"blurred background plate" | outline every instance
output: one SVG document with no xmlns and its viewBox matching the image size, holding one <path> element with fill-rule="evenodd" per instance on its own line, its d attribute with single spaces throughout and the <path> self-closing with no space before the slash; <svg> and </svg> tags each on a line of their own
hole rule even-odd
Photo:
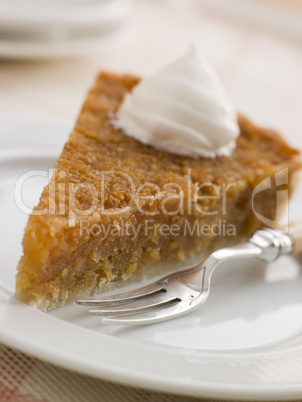
<svg viewBox="0 0 302 402">
<path fill-rule="evenodd" d="M 0 24 L 1 30 L 7 29 L 11 31 L 30 30 L 28 31 L 54 29 L 62 28 L 67 29 L 90 28 L 93 26 L 107 25 L 115 23 L 124 17 L 127 7 L 127 0 L 45 0 L 41 1 L 37 0 L 0 0 Z"/>
<path fill-rule="evenodd" d="M 26 33 L 8 32 L 0 31 L 0 58 L 17 59 L 45 59 L 62 58 L 88 55 L 106 49 L 111 48 L 117 44 L 120 48 L 129 34 L 125 26 L 116 26 L 115 29 L 111 29 L 95 28 L 83 31 L 79 30 L 55 32 L 42 32 L 38 35 L 30 33 Z"/>
<path fill-rule="evenodd" d="M 54 1 L 46 0 L 42 1 L 34 0 L 0 0 L 0 58 L 45 58 L 64 57 L 89 54 L 107 45 L 112 46 L 116 39 L 120 42 L 124 25 L 123 23 L 130 3 L 126 0 L 74 0 Z"/>
</svg>

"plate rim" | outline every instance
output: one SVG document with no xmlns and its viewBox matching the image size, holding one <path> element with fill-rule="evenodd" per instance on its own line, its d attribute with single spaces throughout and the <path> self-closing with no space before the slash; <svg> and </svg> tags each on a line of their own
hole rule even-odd
<svg viewBox="0 0 302 402">
<path fill-rule="evenodd" d="M 44 331 L 40 331 L 36 339 L 25 338 L 7 326 L 0 326 L 0 341 L 7 346 L 15 348 L 20 351 L 41 360 L 81 374 L 88 375 L 96 378 L 129 386 L 178 395 L 184 395 L 193 397 L 228 398 L 239 400 L 284 400 L 301 398 L 302 390 L 302 384 L 277 384 L 273 385 L 259 384 L 257 388 L 254 384 L 217 383 L 209 381 L 192 380 L 181 382 L 171 378 L 163 377 L 162 373 L 146 373 L 139 368 L 133 369 L 112 365 L 107 361 L 99 363 L 90 359 L 82 360 L 73 354 L 64 353 L 64 348 L 61 350 L 52 346 L 47 349 L 41 339 Z M 82 333 L 90 333 L 112 341 L 114 338 L 76 325 L 46 314 L 9 297 L 5 304 L 8 309 L 18 308 L 24 318 L 30 315 L 39 317 L 43 324 L 47 321 L 57 321 L 71 336 L 75 328 Z M 120 345 L 126 345 L 127 350 L 147 347 L 125 339 L 115 338 Z M 149 347 L 153 356 L 155 352 L 162 354 L 165 347 L 156 344 Z M 20 324 L 20 315 L 14 325 Z M 108 351 L 108 345 L 105 345 L 104 351 Z M 0 313 L 2 303 L 0 298 Z M 173 354 L 171 349 L 168 354 Z M 49 327 L 45 333 L 49 333 Z"/>
</svg>

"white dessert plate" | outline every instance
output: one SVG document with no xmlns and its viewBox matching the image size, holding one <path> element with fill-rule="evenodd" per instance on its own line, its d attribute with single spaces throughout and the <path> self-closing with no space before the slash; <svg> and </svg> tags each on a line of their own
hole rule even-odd
<svg viewBox="0 0 302 402">
<path fill-rule="evenodd" d="M 62 32 L 46 32 L 39 35 L 33 34 L 28 34 L 5 32 L 0 32 L 0 58 L 21 60 L 40 59 L 48 59 L 67 58 L 81 56 L 98 54 L 99 52 L 117 47 L 118 49 L 122 47 L 128 39 L 129 33 L 127 24 L 121 24 L 117 29 L 109 30 L 104 30 L 101 28 L 93 28 L 83 31 L 77 30 Z"/>
<path fill-rule="evenodd" d="M 28 31 L 54 29 L 69 29 L 90 28 L 94 26 L 106 25 L 118 22 L 124 17 L 127 6 L 128 0 L 28 0 L 0 0 L 0 27 L 11 31 L 30 30 Z"/>
<path fill-rule="evenodd" d="M 48 170 L 52 168 L 69 132 L 69 127 L 60 124 L 6 119 L 1 118 L 0 124 L 0 342 L 51 363 L 89 375 L 134 386 L 178 394 L 239 399 L 264 399 L 279 400 L 302 397 L 302 279 L 299 260 L 287 257 L 267 266 L 258 261 L 221 267 L 214 275 L 211 294 L 206 304 L 187 316 L 169 322 L 143 327 L 128 327 L 100 325 L 98 318 L 89 316 L 85 307 L 71 306 L 59 309 L 51 313 L 43 313 L 17 301 L 13 298 L 16 268 L 21 252 L 21 243 L 27 218 L 25 211 L 37 203 L 42 188 L 47 182 Z M 291 217 L 301 218 L 301 206 L 302 194 L 298 192 L 289 209 Z M 23 182 L 21 197 L 19 190 Z"/>
<path fill-rule="evenodd" d="M 129 6 L 129 0 L 79 0 L 73 1 L 67 0 L 61 1 L 11 0 L 0 0 L 0 57 L 20 59 L 68 57 L 95 53 L 107 46 L 112 47 L 117 43 L 122 46 L 127 35 L 127 26 L 124 22 Z"/>
</svg>

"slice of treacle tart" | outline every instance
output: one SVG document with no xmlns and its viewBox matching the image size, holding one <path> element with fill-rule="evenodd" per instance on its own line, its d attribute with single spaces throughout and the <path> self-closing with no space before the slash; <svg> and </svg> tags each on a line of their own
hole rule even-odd
<svg viewBox="0 0 302 402">
<path fill-rule="evenodd" d="M 257 127 L 242 116 L 238 118 L 240 133 L 236 147 L 231 156 L 219 156 L 215 158 L 191 158 L 157 150 L 130 137 L 114 127 L 112 120 L 124 97 L 140 80 L 135 76 L 101 73 L 87 97 L 74 129 L 57 162 L 52 179 L 44 189 L 39 203 L 28 220 L 23 241 L 24 254 L 19 263 L 16 284 L 16 298 L 45 311 L 60 307 L 130 280 L 139 279 L 190 264 L 194 259 L 199 260 L 214 249 L 247 239 L 262 223 L 256 216 L 252 209 L 253 192 L 259 183 L 268 178 L 274 179 L 276 173 L 282 171 L 288 175 L 289 194 L 293 190 L 295 173 L 299 170 L 298 151 L 290 147 L 276 132 Z M 254 206 L 258 215 L 273 220 L 276 214 L 276 186 L 258 193 L 254 198 Z"/>
</svg>

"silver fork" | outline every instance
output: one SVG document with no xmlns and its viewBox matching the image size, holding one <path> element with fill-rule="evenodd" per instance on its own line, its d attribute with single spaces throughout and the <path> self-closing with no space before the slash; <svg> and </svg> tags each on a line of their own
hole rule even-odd
<svg viewBox="0 0 302 402">
<path fill-rule="evenodd" d="M 155 282 L 136 290 L 105 297 L 80 300 L 76 303 L 81 305 L 99 307 L 88 312 L 94 315 L 101 316 L 101 322 L 109 324 L 143 325 L 156 323 L 176 318 L 188 313 L 205 302 L 209 294 L 212 274 L 216 267 L 227 260 L 255 258 L 269 262 L 276 260 L 279 256 L 288 254 L 302 252 L 302 223 L 290 226 L 290 235 L 275 229 L 262 229 L 255 232 L 248 242 L 215 251 L 205 260 L 195 267 L 171 274 Z"/>
</svg>

